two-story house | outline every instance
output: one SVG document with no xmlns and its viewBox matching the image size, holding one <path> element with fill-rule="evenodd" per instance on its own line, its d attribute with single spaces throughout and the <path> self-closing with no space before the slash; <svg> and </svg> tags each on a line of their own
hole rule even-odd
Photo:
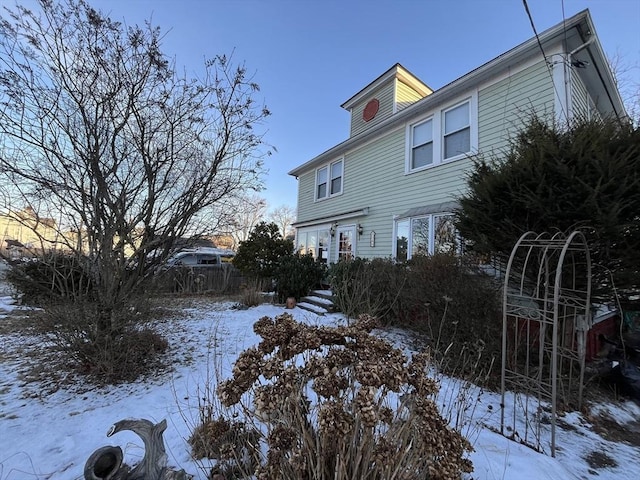
<svg viewBox="0 0 640 480">
<path fill-rule="evenodd" d="M 350 135 L 348 139 L 290 171 L 298 180 L 297 228 L 296 244 L 301 252 L 310 252 L 323 261 L 333 263 L 344 257 L 392 257 L 402 261 L 420 253 L 431 253 L 456 248 L 456 236 L 451 214 L 456 208 L 456 198 L 463 194 L 474 153 L 498 154 L 517 130 L 522 128 L 533 115 L 563 124 L 578 116 L 625 117 L 625 110 L 589 13 L 585 10 L 532 38 L 439 89 L 434 91 L 398 63 L 342 104 L 351 115 Z"/>
</svg>

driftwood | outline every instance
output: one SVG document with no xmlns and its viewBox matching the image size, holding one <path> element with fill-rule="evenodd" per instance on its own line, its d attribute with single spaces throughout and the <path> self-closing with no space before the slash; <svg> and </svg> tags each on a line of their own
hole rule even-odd
<svg viewBox="0 0 640 480">
<path fill-rule="evenodd" d="M 187 476 L 184 470 L 177 471 L 167 468 L 167 456 L 162 436 L 167 427 L 166 420 L 156 424 L 144 419 L 127 419 L 115 423 L 107 433 L 108 438 L 122 430 L 129 430 L 134 432 L 142 439 L 145 449 L 144 457 L 141 462 L 132 468 L 123 463 L 123 457 L 122 448 L 115 446 L 107 446 L 99 448 L 90 456 L 85 465 L 84 472 L 84 480 L 187 480 Z"/>
</svg>

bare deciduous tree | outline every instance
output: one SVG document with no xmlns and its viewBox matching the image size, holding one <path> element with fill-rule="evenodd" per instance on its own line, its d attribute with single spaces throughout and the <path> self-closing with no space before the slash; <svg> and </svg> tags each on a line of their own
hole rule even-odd
<svg viewBox="0 0 640 480">
<path fill-rule="evenodd" d="M 293 236 L 293 232 L 292 225 L 296 218 L 296 210 L 288 205 L 280 205 L 272 210 L 269 215 L 269 220 L 278 225 L 283 238 L 285 238 Z"/>
<path fill-rule="evenodd" d="M 267 203 L 265 199 L 257 195 L 240 194 L 230 198 L 226 208 L 227 213 L 225 217 L 226 225 L 226 233 L 233 238 L 233 249 L 237 249 L 240 242 L 247 240 L 252 230 L 260 221 L 264 220 L 265 213 L 267 208 Z"/>
<path fill-rule="evenodd" d="M 640 69 L 640 63 L 636 62 L 632 63 L 628 61 L 617 51 L 607 59 L 617 87 L 620 93 L 628 115 L 637 126 L 640 122 L 640 83 L 634 79 L 635 75 Z"/>
<path fill-rule="evenodd" d="M 258 88 L 243 65 L 235 65 L 228 56 L 218 56 L 205 63 L 202 76 L 194 80 L 178 74 L 161 49 L 161 30 L 150 25 L 129 27 L 114 21 L 82 0 L 39 0 L 40 12 L 19 6 L 6 10 L 0 18 L 0 196 L 7 215 L 30 206 L 41 217 L 58 219 L 59 238 L 69 250 L 83 259 L 95 282 L 98 306 L 105 317 L 101 327 L 108 328 L 111 308 L 124 301 L 153 265 L 168 254 L 175 238 L 216 230 L 220 202 L 233 193 L 259 186 L 263 155 L 270 153 L 255 129 L 270 112 L 253 99 Z"/>
</svg>

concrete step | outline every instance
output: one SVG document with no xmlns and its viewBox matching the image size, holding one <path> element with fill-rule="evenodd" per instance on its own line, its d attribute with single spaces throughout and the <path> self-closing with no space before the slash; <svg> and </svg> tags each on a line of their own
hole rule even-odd
<svg viewBox="0 0 640 480">
<path fill-rule="evenodd" d="M 298 302 L 296 306 L 304 310 L 314 313 L 318 315 L 323 316 L 330 312 L 326 308 L 316 305 L 317 304 L 306 302 L 305 297 L 299 302 Z"/>
<path fill-rule="evenodd" d="M 309 296 L 318 297 L 328 300 L 330 300 L 333 304 L 333 294 L 331 290 L 312 290 Z"/>
<path fill-rule="evenodd" d="M 301 298 L 298 304 L 299 307 L 322 315 L 326 313 L 332 313 L 337 311 L 333 302 L 333 296 L 331 290 L 314 290 L 307 296 Z"/>
</svg>

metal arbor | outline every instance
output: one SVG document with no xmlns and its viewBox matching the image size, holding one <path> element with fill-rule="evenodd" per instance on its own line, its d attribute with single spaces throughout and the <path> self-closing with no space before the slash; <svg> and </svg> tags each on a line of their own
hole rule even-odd
<svg viewBox="0 0 640 480">
<path fill-rule="evenodd" d="M 566 236 L 560 232 L 552 236 L 546 233 L 537 235 L 531 231 L 523 234 L 514 247 L 509 260 L 504 281 L 501 386 L 501 433 L 543 452 L 542 424 L 551 424 L 550 455 L 555 456 L 555 428 L 558 407 L 568 406 L 581 407 L 587 332 L 591 325 L 590 306 L 591 284 L 591 265 L 589 252 L 585 237 L 581 232 L 575 231 Z M 506 406 L 507 392 L 513 396 L 513 402 Z"/>
</svg>

